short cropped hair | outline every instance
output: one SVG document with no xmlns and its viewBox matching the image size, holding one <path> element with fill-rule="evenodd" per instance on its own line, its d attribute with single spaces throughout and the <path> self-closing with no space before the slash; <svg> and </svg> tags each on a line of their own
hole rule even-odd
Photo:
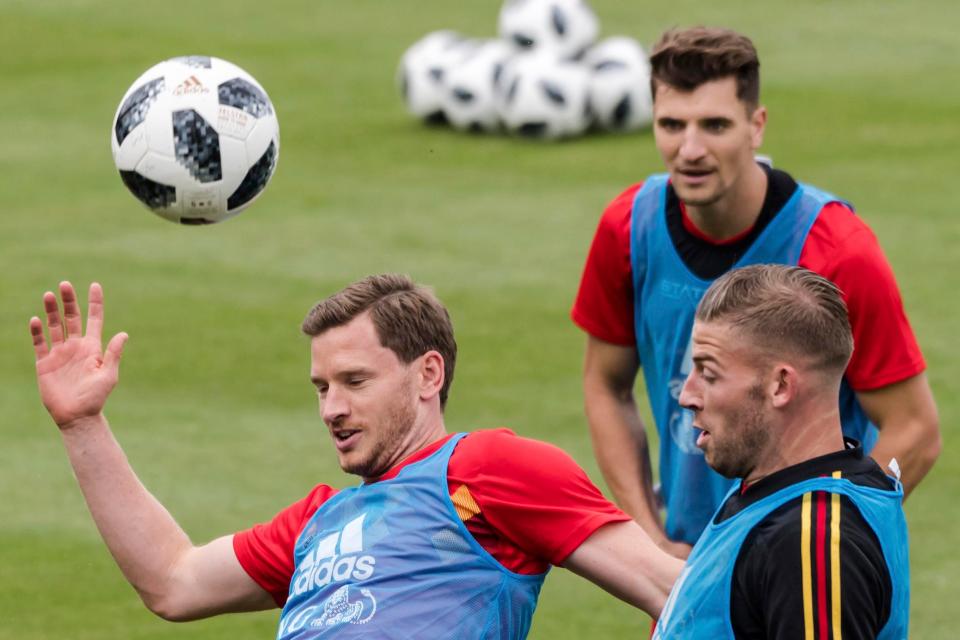
<svg viewBox="0 0 960 640">
<path fill-rule="evenodd" d="M 444 382 L 440 392 L 441 409 L 445 406 L 450 386 L 453 380 L 457 349 L 450 317 L 447 310 L 431 290 L 415 283 L 407 276 L 398 274 L 382 274 L 367 277 L 348 286 L 337 293 L 317 303 L 308 313 L 301 326 L 304 334 L 315 337 L 332 328 L 346 324 L 363 313 L 369 312 L 381 345 L 393 351 L 405 365 L 429 351 L 434 350 L 440 353 L 444 362 Z"/>
<path fill-rule="evenodd" d="M 735 327 L 759 349 L 767 353 L 798 355 L 807 360 L 814 369 L 840 377 L 845 369 L 853 352 L 854 344 L 846 305 L 839 288 L 827 279 L 801 267 L 767 264 L 750 266 L 729 271 L 711 285 L 698 305 L 696 316 L 697 321 L 726 323 Z"/>
<path fill-rule="evenodd" d="M 756 49 L 749 38 L 731 30 L 719 28 L 695 27 L 686 29 L 674 29 L 666 31 L 652 49 L 650 57 L 651 69 L 651 91 L 655 99 L 658 82 L 685 91 L 692 91 L 704 83 L 729 77 L 735 77 L 738 98 L 751 111 L 759 105 L 759 61 Z"/>
</svg>

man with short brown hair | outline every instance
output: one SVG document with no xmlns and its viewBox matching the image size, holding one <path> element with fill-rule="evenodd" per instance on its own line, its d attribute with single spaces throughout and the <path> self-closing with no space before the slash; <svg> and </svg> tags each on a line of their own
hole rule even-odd
<svg viewBox="0 0 960 640">
<path fill-rule="evenodd" d="M 310 338 L 311 380 L 316 388 L 320 412 L 343 470 L 361 477 L 363 483 L 340 491 L 321 483 L 270 521 L 196 547 L 163 506 L 141 484 L 111 432 L 102 409 L 117 380 L 126 334 L 118 334 L 102 349 L 103 295 L 99 284 L 91 284 L 86 334 L 75 290 L 67 281 L 59 285 L 62 313 L 54 292 L 43 295 L 48 340 L 39 316 L 30 320 L 41 398 L 60 431 L 79 485 L 102 537 L 125 576 L 151 611 L 169 620 L 190 620 L 224 613 L 281 607 L 278 639 L 393 637 L 519 640 L 526 637 L 543 580 L 551 565 L 562 565 L 656 617 L 683 563 L 661 551 L 632 519 L 606 500 L 575 461 L 556 447 L 499 429 L 447 434 L 442 409 L 453 375 L 456 347 L 448 312 L 432 293 L 401 275 L 367 277 L 316 305 L 302 324 Z"/>
<path fill-rule="evenodd" d="M 908 636 L 909 602 L 908 544 L 900 481 L 887 475 L 855 442 L 843 439 L 837 397 L 846 365 L 853 351 L 853 340 L 841 292 L 829 281 L 805 269 L 780 265 L 756 265 L 732 270 L 711 284 L 698 307 L 692 335 L 692 367 L 680 393 L 680 403 L 692 413 L 707 464 L 725 477 L 739 479 L 697 542 L 657 625 L 656 639 L 710 639 L 902 640 Z"/>
<path fill-rule="evenodd" d="M 596 457 L 616 501 L 664 546 L 682 557 L 689 549 L 732 484 L 705 465 L 690 414 L 678 404 L 679 391 L 692 366 L 690 337 L 695 306 L 711 282 L 732 268 L 763 262 L 803 266 L 832 280 L 843 290 L 857 347 L 844 378 L 839 397 L 844 432 L 856 439 L 884 466 L 894 456 L 901 462 L 906 493 L 919 483 L 940 453 L 940 437 L 936 407 L 924 373 L 925 363 L 906 317 L 893 273 L 872 232 L 844 200 L 794 180 L 790 175 L 755 159 L 766 128 L 767 111 L 759 102 L 759 61 L 750 39 L 730 30 L 700 27 L 666 32 L 653 48 L 651 58 L 654 99 L 654 138 L 667 170 L 627 189 L 607 207 L 596 231 L 571 317 L 588 335 L 583 376 L 585 407 Z M 646 435 L 632 393 L 640 366 L 660 441 L 659 461 L 660 495 L 656 495 Z M 660 500 L 667 513 L 661 524 Z"/>
</svg>

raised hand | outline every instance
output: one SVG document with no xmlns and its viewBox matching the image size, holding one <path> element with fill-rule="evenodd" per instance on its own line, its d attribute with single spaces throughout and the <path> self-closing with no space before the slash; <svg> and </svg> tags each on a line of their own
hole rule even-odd
<svg viewBox="0 0 960 640">
<path fill-rule="evenodd" d="M 30 319 L 29 326 L 35 352 L 37 377 L 42 402 L 60 429 L 67 429 L 83 419 L 99 415 L 110 393 L 118 381 L 119 365 L 123 347 L 128 337 L 126 333 L 119 333 L 110 340 L 104 352 L 102 348 L 103 293 L 99 283 L 92 283 L 89 292 L 87 328 L 84 336 L 80 308 L 74 288 L 69 282 L 60 282 L 59 290 L 63 306 L 62 318 L 56 295 L 49 291 L 44 294 L 43 299 L 49 335 L 49 345 L 45 339 L 42 320 L 35 316 Z"/>
</svg>

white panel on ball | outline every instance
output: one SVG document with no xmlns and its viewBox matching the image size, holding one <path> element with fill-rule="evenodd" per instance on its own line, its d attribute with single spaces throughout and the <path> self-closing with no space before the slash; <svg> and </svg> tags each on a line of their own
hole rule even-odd
<svg viewBox="0 0 960 640">
<path fill-rule="evenodd" d="M 251 76 L 234 64 L 209 56 L 186 56 L 161 62 L 142 74 L 124 95 L 114 117 L 111 138 L 113 157 L 125 186 L 142 202 L 161 217 L 185 224 L 209 224 L 232 217 L 246 208 L 260 195 L 273 174 L 279 153 L 279 129 L 275 111 L 264 88 Z M 262 132 L 253 141 L 252 131 Z"/>
<path fill-rule="evenodd" d="M 458 129 L 473 131 L 495 131 L 500 125 L 495 103 L 495 84 L 512 52 L 511 46 L 501 40 L 487 40 L 480 42 L 478 46 L 461 61 L 449 69 L 446 75 L 443 110 L 451 124 Z"/>
<path fill-rule="evenodd" d="M 648 57 L 642 46 L 634 39 L 622 35 L 605 39 L 587 51 L 583 61 L 590 71 L 590 104 L 597 124 L 605 130 L 621 132 L 635 130 L 649 125 L 652 121 L 653 109 L 650 87 L 650 69 Z"/>
<path fill-rule="evenodd" d="M 548 51 L 561 58 L 577 58 L 591 45 L 595 42 L 599 32 L 599 22 L 593 10 L 585 0 L 505 0 L 499 15 L 498 30 L 500 37 L 512 43 L 517 50 L 525 52 Z"/>
<path fill-rule="evenodd" d="M 397 72 L 397 82 L 407 110 L 416 117 L 431 122 L 437 123 L 445 121 L 443 105 L 447 71 L 456 65 L 478 45 L 477 41 L 466 39 L 454 31 L 442 30 L 429 33 L 409 47 L 402 56 Z"/>
<path fill-rule="evenodd" d="M 498 111 L 505 126 L 511 133 L 531 138 L 552 139 L 576 136 L 584 132 L 591 122 L 587 98 L 589 74 L 582 63 L 559 60 L 549 52 L 514 56 L 504 70 L 497 94 Z"/>
</svg>

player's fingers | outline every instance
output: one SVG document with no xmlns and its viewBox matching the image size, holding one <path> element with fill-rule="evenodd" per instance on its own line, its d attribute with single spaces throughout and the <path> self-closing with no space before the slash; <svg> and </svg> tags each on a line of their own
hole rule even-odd
<svg viewBox="0 0 960 640">
<path fill-rule="evenodd" d="M 88 301 L 88 306 L 87 329 L 86 335 L 93 337 L 99 342 L 101 338 L 103 322 L 103 293 L 100 284 L 95 282 L 90 285 Z"/>
<path fill-rule="evenodd" d="M 64 324 L 66 332 L 66 337 L 78 337 L 82 335 L 82 318 L 76 293 L 71 283 L 64 281 L 59 284 L 60 295 L 63 305 Z"/>
<path fill-rule="evenodd" d="M 106 348 L 103 360 L 104 366 L 112 368 L 118 368 L 124 347 L 129 337 L 127 333 L 121 332 L 111 338 Z"/>
<path fill-rule="evenodd" d="M 49 291 L 44 294 L 43 299 L 47 322 L 47 326 L 50 336 L 50 345 L 55 346 L 64 341 L 64 331 L 60 315 L 58 303 L 56 295 Z"/>
<path fill-rule="evenodd" d="M 36 357 L 39 360 L 47 355 L 49 351 L 44 335 L 42 322 L 39 317 L 33 316 L 29 322 L 29 328 Z"/>
</svg>

